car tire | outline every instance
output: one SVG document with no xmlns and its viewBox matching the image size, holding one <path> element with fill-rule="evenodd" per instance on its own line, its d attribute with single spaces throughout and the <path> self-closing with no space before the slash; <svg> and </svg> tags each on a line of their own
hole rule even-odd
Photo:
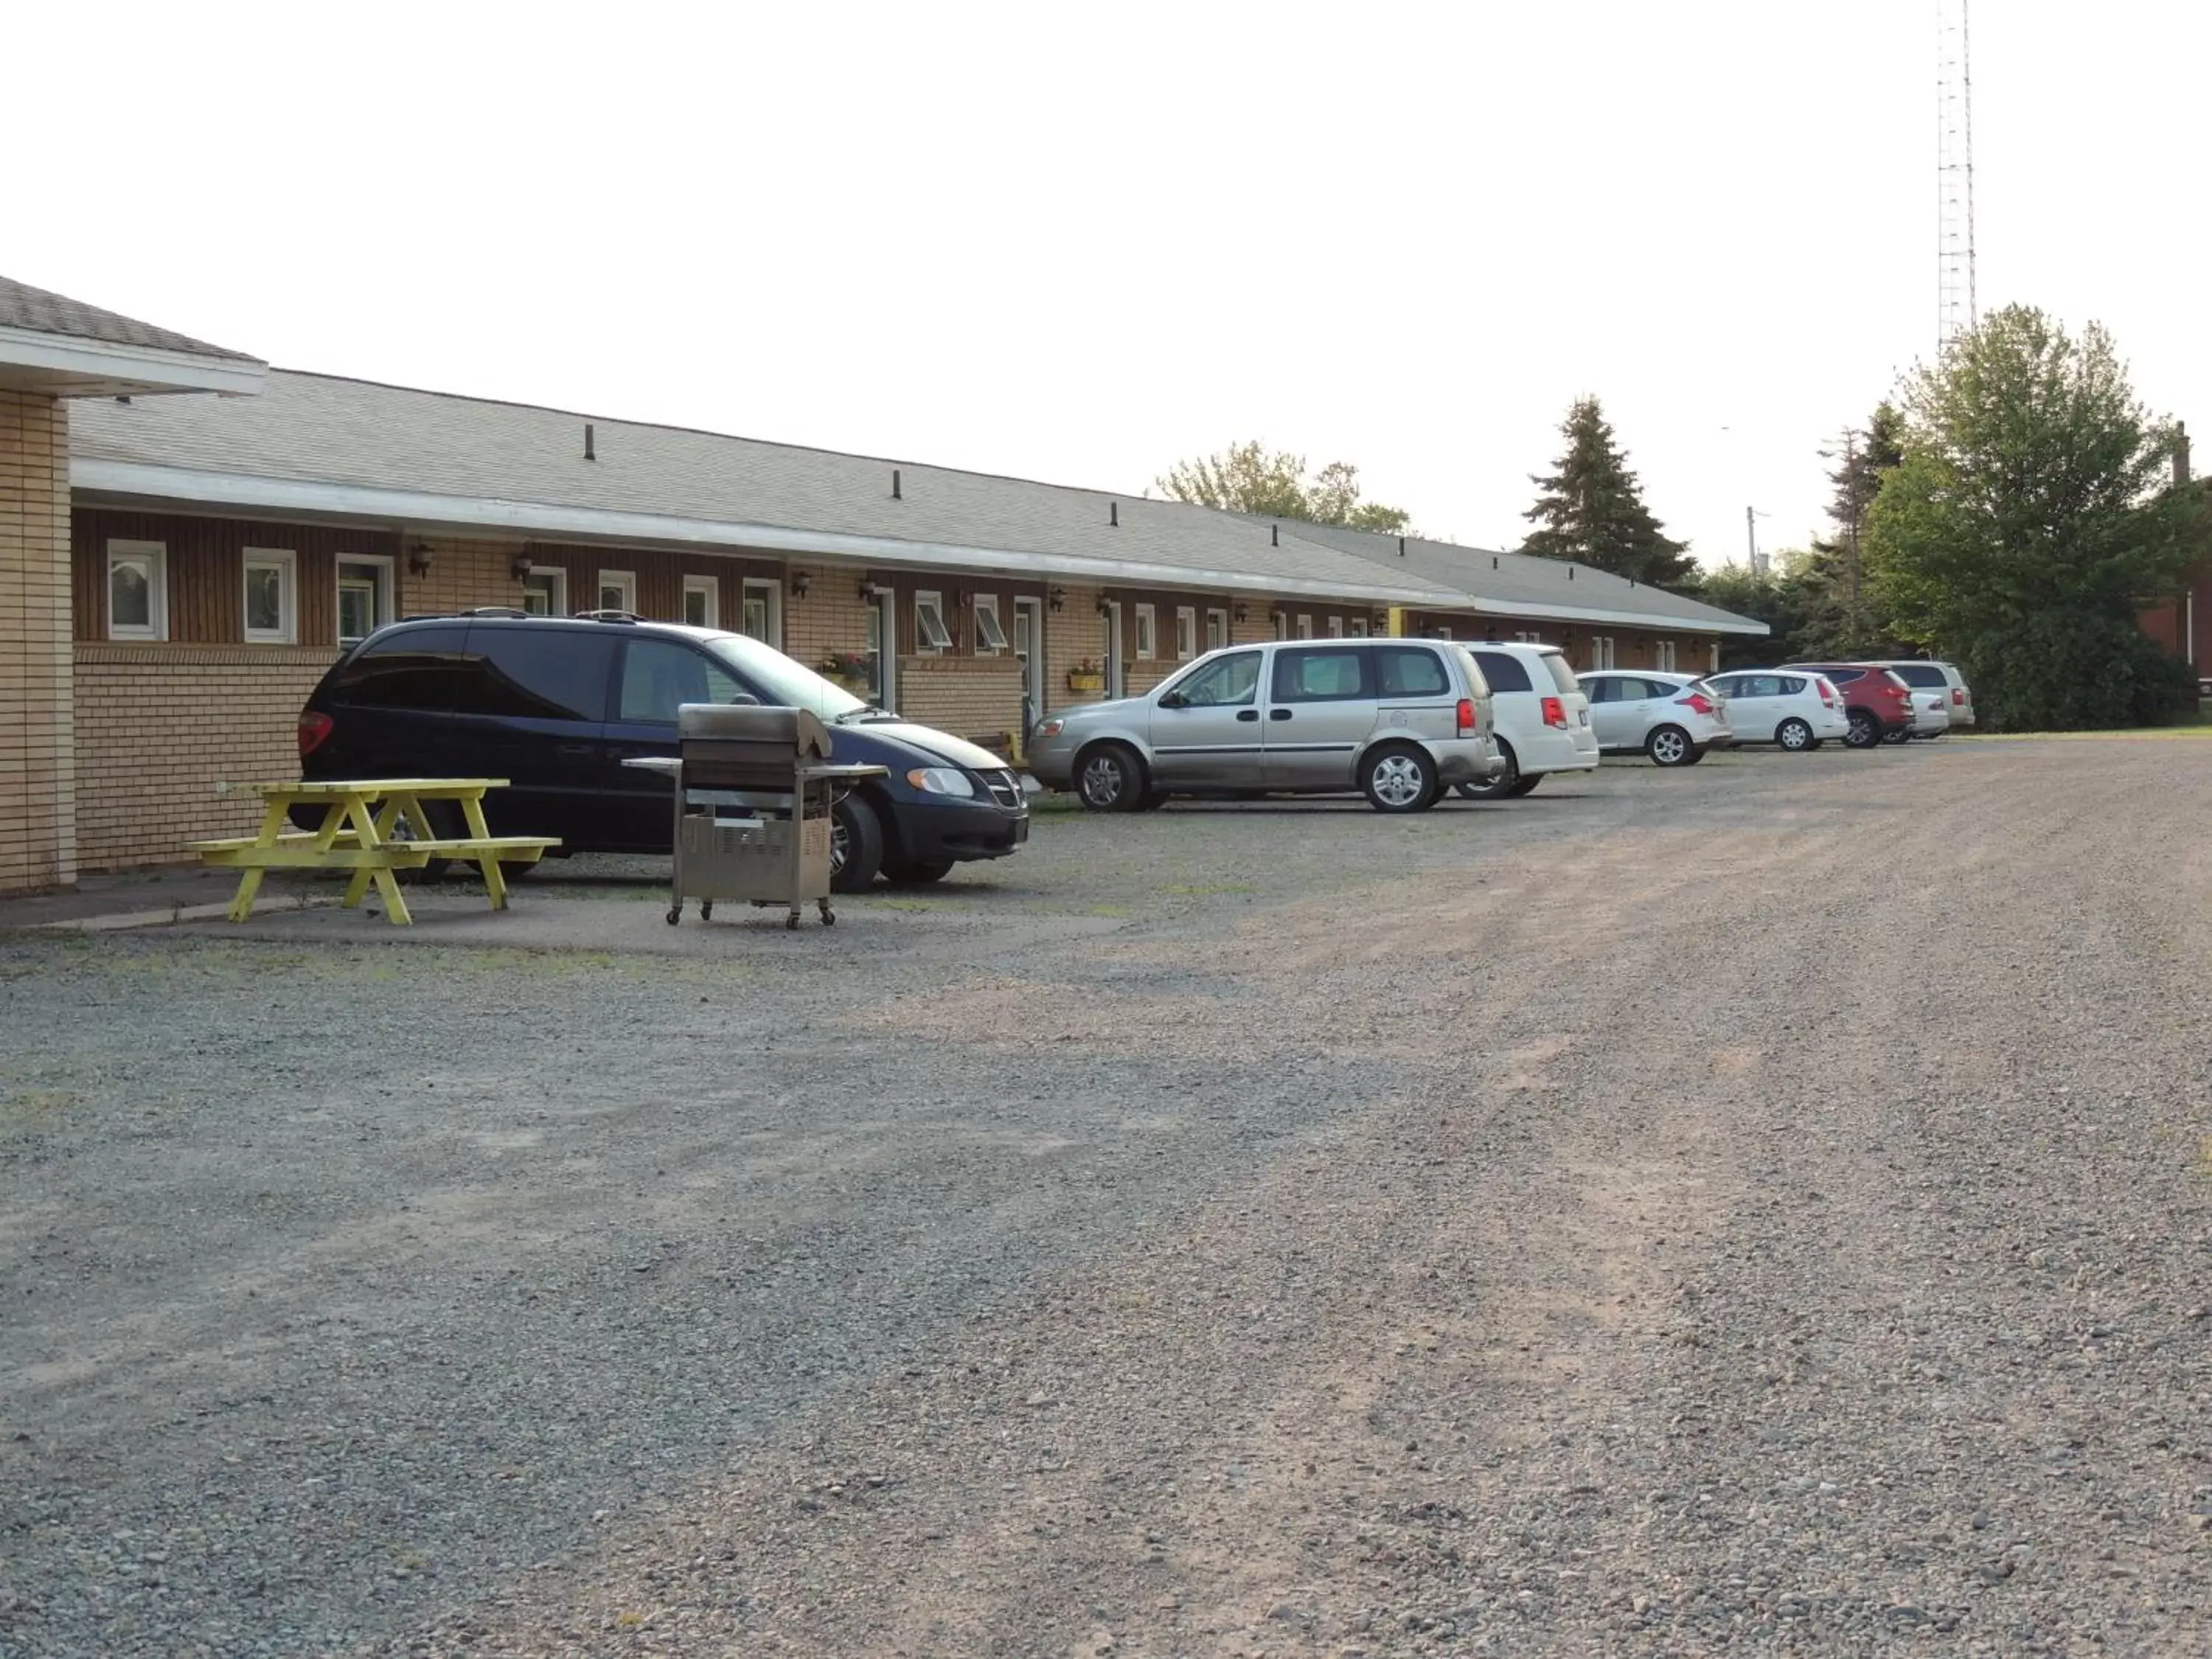
<svg viewBox="0 0 2212 1659">
<path fill-rule="evenodd" d="M 1882 735 L 1882 742 L 1892 746 L 1904 746 L 1911 742 L 1914 734 L 1909 726 L 1886 730 Z"/>
<path fill-rule="evenodd" d="M 919 885 L 933 884 L 943 879 L 954 867 L 952 860 L 917 864 L 902 863 L 885 864 L 883 872 L 885 880 L 894 885 Z"/>
<path fill-rule="evenodd" d="M 1135 753 L 1122 744 L 1106 743 L 1085 750 L 1078 756 L 1074 771 L 1075 791 L 1083 807 L 1099 811 L 1129 811 L 1139 810 L 1146 790 L 1142 765 Z"/>
<path fill-rule="evenodd" d="M 1491 799 L 1505 798 L 1519 777 L 1516 757 L 1510 744 L 1499 738 L 1496 745 L 1505 762 L 1504 769 L 1493 778 L 1481 782 L 1462 782 L 1453 786 L 1462 797 L 1471 799 Z"/>
<path fill-rule="evenodd" d="M 1139 811 L 1155 811 L 1164 806 L 1170 799 L 1166 792 L 1156 789 L 1148 789 L 1139 798 L 1134 810 Z"/>
<path fill-rule="evenodd" d="M 1361 782 L 1364 792 L 1374 809 L 1389 814 L 1426 811 L 1433 803 L 1438 789 L 1435 763 L 1425 750 L 1413 744 L 1388 744 L 1369 752 L 1361 763 Z"/>
<path fill-rule="evenodd" d="M 1869 750 L 1879 746 L 1882 735 L 1881 723 L 1869 711 L 1863 709 L 1848 710 L 1849 729 L 1844 739 L 1847 748 Z"/>
<path fill-rule="evenodd" d="M 1804 752 L 1818 747 L 1819 742 L 1808 723 L 1802 719 L 1791 718 L 1782 722 L 1776 730 L 1775 741 L 1781 749 L 1791 752 Z"/>
<path fill-rule="evenodd" d="M 831 860 L 831 889 L 839 893 L 863 892 L 872 885 L 883 864 L 885 836 L 875 806 L 858 793 L 848 793 L 836 802 L 832 813 Z"/>
<path fill-rule="evenodd" d="M 1686 732 L 1674 725 L 1663 725 L 1650 732 L 1645 741 L 1644 751 L 1656 766 L 1674 767 L 1693 763 L 1694 747 Z"/>
<path fill-rule="evenodd" d="M 1525 797 L 1538 787 L 1545 774 L 1518 775 L 1513 783 L 1504 793 L 1510 798 Z"/>
<path fill-rule="evenodd" d="M 1708 747 L 1693 747 L 1688 758 L 1683 764 L 1694 765 L 1701 763 L 1711 751 Z"/>
</svg>

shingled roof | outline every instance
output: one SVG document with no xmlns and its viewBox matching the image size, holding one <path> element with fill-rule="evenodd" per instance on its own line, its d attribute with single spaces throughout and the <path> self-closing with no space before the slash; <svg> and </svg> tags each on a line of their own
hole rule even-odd
<svg viewBox="0 0 2212 1659">
<path fill-rule="evenodd" d="M 257 362 L 247 354 L 234 351 L 0 276 L 0 326 L 143 349 L 166 351 L 246 363 Z"/>
</svg>

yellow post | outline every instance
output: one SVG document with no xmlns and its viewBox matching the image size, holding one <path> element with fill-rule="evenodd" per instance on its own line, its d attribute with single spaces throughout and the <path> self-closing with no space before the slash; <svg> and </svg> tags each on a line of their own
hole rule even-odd
<svg viewBox="0 0 2212 1659">
<path fill-rule="evenodd" d="M 1402 607 L 1393 606 L 1389 608 L 1387 614 L 1387 636 L 1394 638 L 1404 637 L 1404 611 Z"/>
</svg>

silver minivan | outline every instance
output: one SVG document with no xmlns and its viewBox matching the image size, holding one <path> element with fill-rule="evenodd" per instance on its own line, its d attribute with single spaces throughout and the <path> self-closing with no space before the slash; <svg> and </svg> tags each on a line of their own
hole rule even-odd
<svg viewBox="0 0 2212 1659">
<path fill-rule="evenodd" d="M 1347 640 L 1282 641 L 1217 648 L 1145 695 L 1073 708 L 1046 717 L 1029 734 L 1028 769 L 1046 787 L 1073 791 L 1087 809 L 1140 811 L 1176 794 L 1364 793 L 1376 810 L 1392 813 L 1425 810 L 1450 785 L 1486 781 L 1501 769 L 1488 686 L 1465 649 L 1445 641 Z"/>
</svg>

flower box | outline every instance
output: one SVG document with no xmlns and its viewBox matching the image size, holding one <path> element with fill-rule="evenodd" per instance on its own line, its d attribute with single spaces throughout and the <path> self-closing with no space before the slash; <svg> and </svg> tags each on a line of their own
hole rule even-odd
<svg viewBox="0 0 2212 1659">
<path fill-rule="evenodd" d="M 1103 675 L 1099 672 L 1072 671 L 1066 675 L 1066 688 L 1073 692 L 1097 692 L 1103 690 Z"/>
</svg>

